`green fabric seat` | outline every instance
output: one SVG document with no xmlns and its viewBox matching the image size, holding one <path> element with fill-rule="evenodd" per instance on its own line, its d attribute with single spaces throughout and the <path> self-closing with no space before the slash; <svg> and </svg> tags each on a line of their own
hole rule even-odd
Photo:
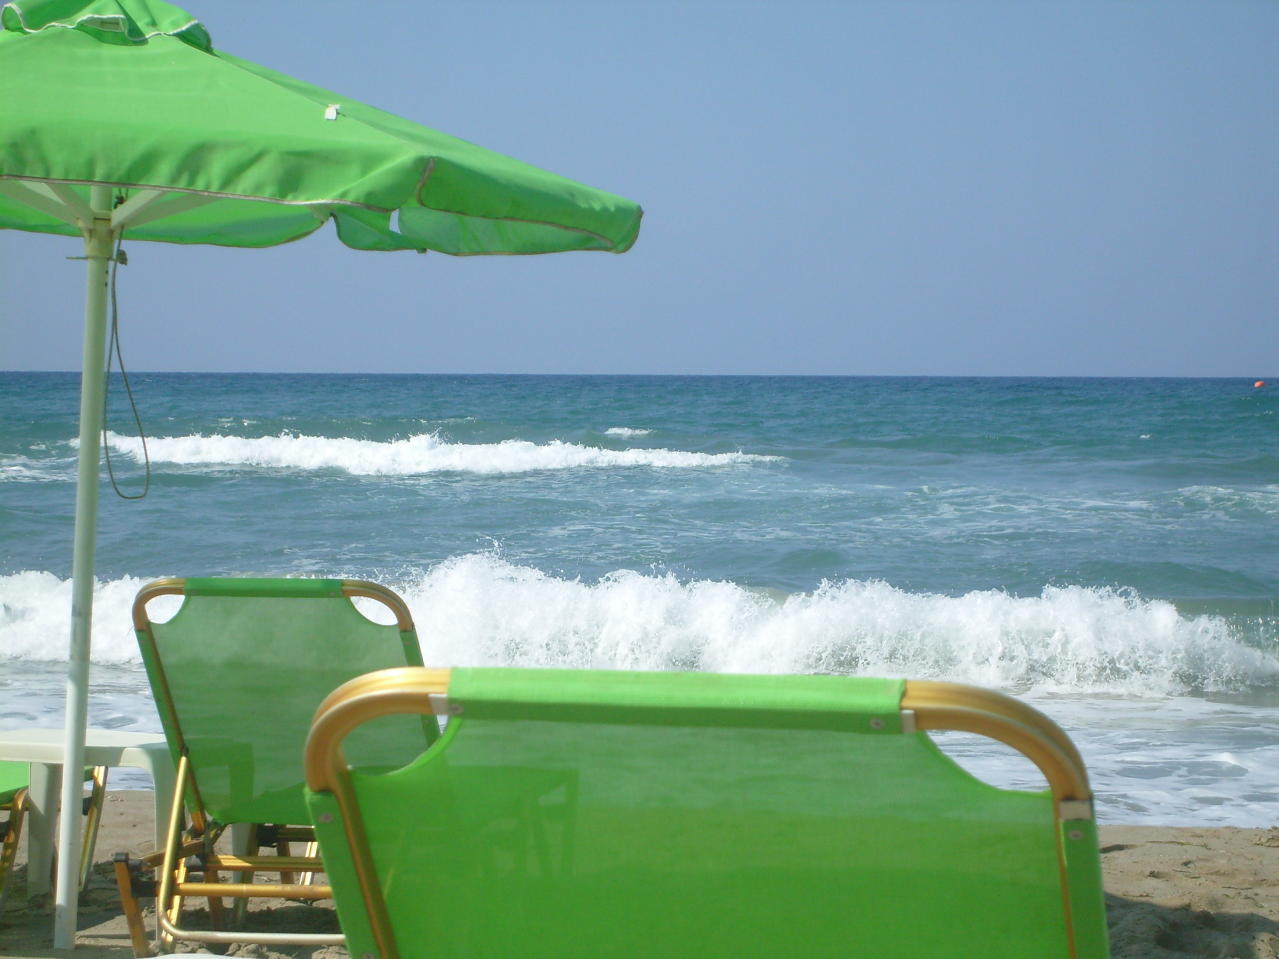
<svg viewBox="0 0 1279 959">
<path fill-rule="evenodd" d="M 927 722 L 923 710 L 902 711 L 905 681 L 819 676 L 768 676 L 537 670 L 460 669 L 452 671 L 401 670 L 353 681 L 318 714 L 307 749 L 308 801 L 350 952 L 371 959 L 429 956 L 441 959 L 517 959 L 824 956 L 915 957 L 1106 957 L 1107 951 L 1097 846 L 1089 796 L 998 789 L 965 773 L 911 724 Z M 341 747 L 348 732 L 383 714 L 432 710 L 452 714 L 441 742 L 394 773 L 365 768 Z M 1054 747 L 1069 740 L 1041 716 Z M 1014 739 L 1031 711 L 1019 705 Z"/>
</svg>

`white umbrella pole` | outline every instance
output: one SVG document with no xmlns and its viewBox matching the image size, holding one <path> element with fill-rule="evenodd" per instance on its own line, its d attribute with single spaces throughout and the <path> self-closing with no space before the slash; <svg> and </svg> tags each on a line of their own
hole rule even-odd
<svg viewBox="0 0 1279 959">
<path fill-rule="evenodd" d="M 54 922 L 54 949 L 73 949 L 77 916 L 83 766 L 87 712 L 97 510 L 100 473 L 100 441 L 104 412 L 107 282 L 113 240 L 110 222 L 111 190 L 104 187 L 91 187 L 90 204 L 95 214 L 91 229 L 86 230 L 87 281 L 81 389 L 80 433 L 73 561 L 72 620 L 68 662 L 63 775 Z"/>
</svg>

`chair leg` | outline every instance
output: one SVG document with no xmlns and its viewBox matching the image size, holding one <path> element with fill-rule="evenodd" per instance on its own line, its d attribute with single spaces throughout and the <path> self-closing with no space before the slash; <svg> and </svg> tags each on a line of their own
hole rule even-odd
<svg viewBox="0 0 1279 959">
<path fill-rule="evenodd" d="M 220 897 L 209 896 L 208 901 L 211 927 L 215 930 L 223 929 L 226 925 L 225 917 L 226 909 L 224 900 Z M 215 883 L 221 881 L 216 870 L 207 870 L 204 875 L 204 882 Z"/>
<path fill-rule="evenodd" d="M 243 856 L 255 856 L 259 854 L 261 846 L 259 836 L 260 824 L 253 824 L 247 827 L 247 834 L 243 827 L 232 827 L 232 854 Z M 243 926 L 247 918 L 248 904 L 247 898 L 236 898 L 232 905 L 234 921 L 237 927 Z M 238 883 L 254 882 L 255 876 L 251 873 L 233 873 L 233 882 Z"/>
<path fill-rule="evenodd" d="M 121 899 L 122 910 L 125 915 L 134 956 L 139 958 L 152 955 L 141 913 L 141 907 L 135 891 L 134 877 L 128 855 L 120 852 L 114 858 L 114 872 Z M 154 896 L 154 883 L 150 883 L 150 894 Z"/>
<path fill-rule="evenodd" d="M 303 855 L 308 858 L 314 858 L 319 856 L 319 849 L 318 842 L 311 841 L 305 844 Z M 303 885 L 310 885 L 314 883 L 316 872 L 303 872 L 299 874 L 298 882 Z"/>
<path fill-rule="evenodd" d="M 167 918 L 171 925 L 176 925 L 181 913 L 182 897 L 178 890 L 181 882 L 185 880 L 189 850 L 183 840 L 184 800 L 190 770 L 189 759 L 185 754 L 179 757 L 176 770 L 174 793 L 170 807 L 165 848 L 162 852 L 156 903 L 159 948 L 164 952 L 174 952 L 174 938 L 165 932 L 162 918 Z M 202 830 L 205 826 L 202 820 L 198 824 Z"/>
<path fill-rule="evenodd" d="M 183 857 L 174 867 L 172 875 L 175 889 L 168 904 L 167 919 L 171 925 L 176 926 L 180 924 L 183 896 L 175 890 L 187 880 L 187 857 Z M 161 926 L 158 936 L 160 949 L 165 953 L 176 952 L 177 939 L 166 933 Z M 161 902 L 157 899 L 157 913 L 161 907 Z"/>
<path fill-rule="evenodd" d="M 84 811 L 85 819 L 81 853 L 79 883 L 82 891 L 86 888 L 92 870 L 94 849 L 99 828 L 106 791 L 107 767 L 99 766 L 93 769 L 91 779 L 92 783 L 90 795 L 84 800 Z"/>
<path fill-rule="evenodd" d="M 278 838 L 275 844 L 276 854 L 283 857 L 291 856 L 292 852 L 291 844 L 287 838 Z M 279 881 L 283 884 L 293 884 L 295 881 L 295 876 L 293 872 L 281 872 Z"/>
</svg>

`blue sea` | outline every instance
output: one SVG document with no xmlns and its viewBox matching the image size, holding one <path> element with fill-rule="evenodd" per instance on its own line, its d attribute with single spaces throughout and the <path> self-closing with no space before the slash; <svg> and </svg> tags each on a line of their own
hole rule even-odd
<svg viewBox="0 0 1279 959">
<path fill-rule="evenodd" d="M 159 730 L 128 620 L 132 594 L 150 578 L 179 575 L 343 576 L 380 580 L 400 591 L 414 611 L 427 663 L 890 675 L 972 682 L 1019 695 L 1058 720 L 1082 748 L 1106 822 L 1275 826 L 1279 813 L 1279 385 L 1255 389 L 1252 380 L 136 374 L 131 378 L 153 475 L 144 500 L 121 500 L 104 478 L 97 557 L 91 720 L 96 726 Z M 68 627 L 79 376 L 53 373 L 0 373 L 0 726 L 59 724 Z M 109 398 L 111 465 L 122 492 L 135 495 L 145 484 L 143 447 L 118 377 Z M 952 735 L 943 744 L 965 766 L 993 782 L 1033 786 L 1038 773 L 1003 748 Z"/>
</svg>

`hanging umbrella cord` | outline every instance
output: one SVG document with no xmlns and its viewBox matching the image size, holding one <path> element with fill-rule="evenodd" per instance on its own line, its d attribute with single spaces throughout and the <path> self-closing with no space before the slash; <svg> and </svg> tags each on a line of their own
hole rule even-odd
<svg viewBox="0 0 1279 959">
<path fill-rule="evenodd" d="M 116 277 L 119 265 L 128 261 L 122 247 L 122 233 L 117 241 L 110 272 L 110 294 L 112 318 L 107 360 L 106 390 L 109 391 L 111 365 L 113 355 L 118 364 L 122 380 L 132 411 L 138 435 L 141 441 L 145 468 L 144 484 L 141 493 L 129 494 L 121 489 L 114 472 L 107 435 L 107 421 L 109 406 L 104 397 L 103 448 L 108 472 L 113 490 L 121 498 L 127 500 L 140 500 L 147 496 L 151 481 L 151 466 L 145 433 L 131 388 L 120 347 Z"/>
</svg>

